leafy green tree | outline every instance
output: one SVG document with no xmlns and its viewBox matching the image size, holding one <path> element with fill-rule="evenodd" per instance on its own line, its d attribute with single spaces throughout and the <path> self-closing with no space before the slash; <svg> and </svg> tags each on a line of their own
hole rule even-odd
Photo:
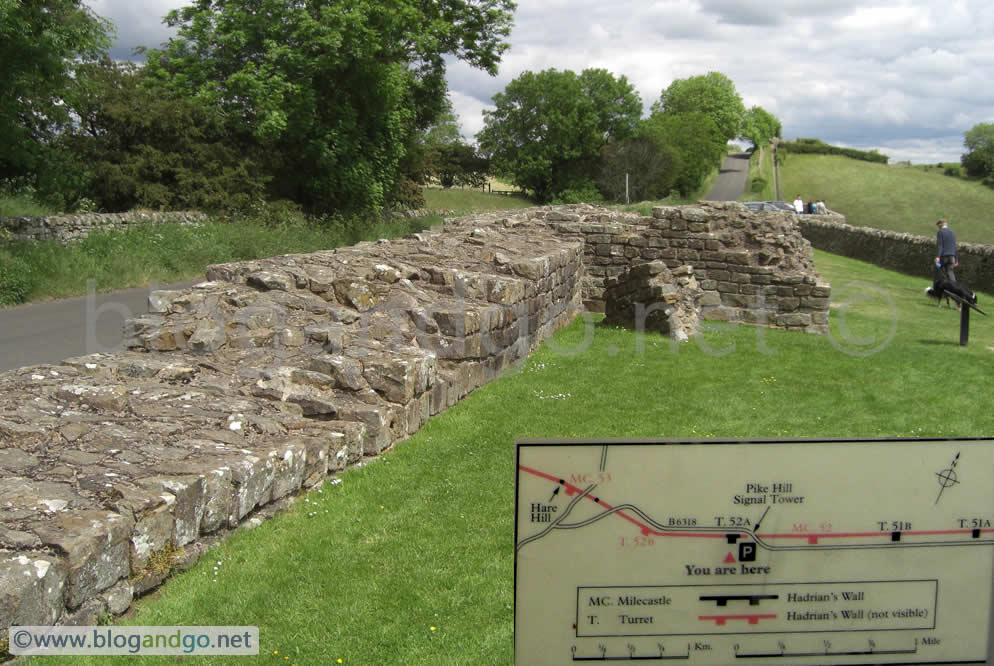
<svg viewBox="0 0 994 666">
<path fill-rule="evenodd" d="M 710 72 L 705 75 L 700 75 L 673 81 L 661 94 L 660 98 L 651 108 L 653 115 L 661 113 L 670 115 L 695 112 L 704 114 L 712 119 L 721 137 L 727 142 L 739 136 L 745 110 L 744 105 L 731 79 L 719 72 Z"/>
<path fill-rule="evenodd" d="M 65 172 L 58 153 L 52 149 L 51 143 L 57 134 L 71 119 L 61 100 L 78 64 L 96 58 L 110 46 L 112 28 L 107 21 L 96 16 L 79 0 L 0 0 L 0 136 L 0 180 L 34 181 L 39 177 L 58 178 L 60 169 Z"/>
<path fill-rule="evenodd" d="M 59 145 L 71 154 L 85 176 L 81 182 L 86 195 L 107 211 L 129 210 L 136 207 L 162 209 L 243 210 L 264 200 L 266 179 L 259 165 L 262 159 L 228 144 L 220 114 L 186 99 L 172 99 L 148 80 L 148 71 L 131 63 L 118 63 L 106 59 L 80 67 L 76 82 L 66 96 L 66 103 L 79 119 L 73 129 L 60 138 Z"/>
<path fill-rule="evenodd" d="M 382 208 L 401 183 L 403 160 L 415 133 L 428 127 L 445 109 L 445 56 L 452 56 L 493 74 L 506 48 L 515 4 L 510 0 L 396 0 L 386 3 L 367 0 L 197 0 L 189 6 L 169 13 L 165 21 L 179 31 L 163 50 L 148 53 L 148 67 L 177 97 L 188 97 L 221 113 L 231 141 L 236 145 L 260 146 L 270 158 L 270 196 L 294 200 L 313 212 Z"/>
<path fill-rule="evenodd" d="M 979 177 L 989 177 L 994 176 L 994 123 L 979 123 L 965 133 L 964 145 L 969 151 L 961 156 L 962 165 L 970 176 Z"/>
<path fill-rule="evenodd" d="M 782 127 L 780 121 L 773 115 L 758 106 L 753 106 L 744 113 L 740 137 L 752 141 L 753 147 L 758 148 L 767 144 L 772 138 L 781 136 Z"/>
<path fill-rule="evenodd" d="M 617 77 L 602 69 L 587 69 L 580 74 L 567 70 L 548 69 L 537 73 L 526 71 L 510 82 L 504 91 L 494 96 L 495 110 L 484 112 L 486 126 L 477 136 L 482 151 L 489 155 L 493 171 L 508 177 L 515 185 L 533 191 L 539 202 L 546 202 L 577 184 L 584 186 L 597 176 L 600 149 L 610 140 L 627 138 L 634 134 L 642 109 L 638 94 L 624 76 Z"/>
<path fill-rule="evenodd" d="M 651 137 L 661 145 L 668 147 L 675 156 L 673 187 L 679 191 L 682 197 L 686 198 L 699 188 L 707 176 L 720 162 L 726 151 L 727 142 L 711 116 L 701 112 L 689 112 L 687 113 L 657 113 L 643 121 L 642 134 Z"/>
<path fill-rule="evenodd" d="M 432 148 L 445 145 L 464 143 L 461 135 L 461 131 L 457 114 L 451 109 L 451 103 L 449 103 L 447 110 L 443 111 L 435 122 L 424 132 L 423 143 Z"/>
</svg>

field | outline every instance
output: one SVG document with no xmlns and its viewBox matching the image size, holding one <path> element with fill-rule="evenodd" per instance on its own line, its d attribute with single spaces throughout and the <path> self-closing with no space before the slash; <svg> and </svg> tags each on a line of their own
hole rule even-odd
<svg viewBox="0 0 994 666">
<path fill-rule="evenodd" d="M 514 439 L 518 438 L 644 437 L 688 439 L 729 438 L 831 438 L 969 436 L 994 433 L 994 415 L 989 408 L 994 322 L 976 316 L 969 347 L 957 346 L 959 313 L 930 304 L 921 293 L 922 281 L 821 252 L 815 254 L 818 270 L 834 287 L 830 337 L 716 324 L 698 340 L 675 346 L 669 340 L 579 319 L 534 354 L 523 367 L 477 391 L 385 455 L 309 494 L 286 513 L 252 530 L 241 531 L 150 597 L 140 601 L 127 622 L 140 625 L 259 625 L 262 647 L 259 657 L 237 657 L 238 664 L 512 664 Z M 229 663 L 233 660 L 202 658 L 194 663 Z M 955 393 L 955 409 L 943 398 Z M 73 663 L 103 663 L 97 657 Z M 175 663 L 149 658 L 148 663 Z"/>
<path fill-rule="evenodd" d="M 501 195 L 484 192 L 478 189 L 460 188 L 441 189 L 437 188 L 425 188 L 424 193 L 427 209 L 434 211 L 450 211 L 455 215 L 466 215 L 476 212 L 500 209 L 516 209 L 530 207 L 536 205 L 522 196 L 512 195 Z M 503 185 L 504 189 L 513 190 L 512 186 Z M 494 183 L 494 189 L 499 189 L 498 183 Z"/>
<path fill-rule="evenodd" d="M 994 244 L 994 227 L 991 223 L 991 212 L 994 208 L 994 190 L 978 182 L 944 175 L 940 170 L 891 166 L 859 161 L 839 156 L 790 154 L 780 170 L 782 199 L 790 201 L 799 193 L 804 200 L 824 199 L 829 208 L 845 215 L 849 224 L 903 232 L 930 237 L 934 236 L 936 220 L 943 217 L 948 219 L 960 242 Z"/>
</svg>

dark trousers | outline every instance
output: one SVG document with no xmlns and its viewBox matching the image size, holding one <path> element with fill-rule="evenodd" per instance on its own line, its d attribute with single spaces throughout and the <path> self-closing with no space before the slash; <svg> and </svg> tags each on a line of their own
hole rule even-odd
<svg viewBox="0 0 994 666">
<path fill-rule="evenodd" d="M 946 280 L 952 282 L 956 282 L 954 271 L 954 265 L 955 257 L 952 255 L 945 255 L 940 258 L 941 262 L 941 271 Z"/>
</svg>

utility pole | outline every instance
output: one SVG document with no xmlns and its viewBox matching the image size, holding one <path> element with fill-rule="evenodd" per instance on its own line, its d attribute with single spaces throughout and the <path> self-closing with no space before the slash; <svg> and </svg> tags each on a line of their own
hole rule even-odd
<svg viewBox="0 0 994 666">
<path fill-rule="evenodd" d="M 775 191 L 775 198 L 778 202 L 781 200 L 779 186 L 778 176 L 777 149 L 778 137 L 773 137 L 773 150 L 772 154 L 773 158 L 773 172 Z"/>
</svg>

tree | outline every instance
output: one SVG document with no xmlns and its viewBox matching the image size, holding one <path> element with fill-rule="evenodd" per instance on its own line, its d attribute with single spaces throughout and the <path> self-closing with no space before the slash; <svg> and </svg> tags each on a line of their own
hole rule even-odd
<svg viewBox="0 0 994 666">
<path fill-rule="evenodd" d="M 726 143 L 739 135 L 745 110 L 742 100 L 738 94 L 732 81 L 725 75 L 719 72 L 710 72 L 705 75 L 700 75 L 673 81 L 661 94 L 660 98 L 652 107 L 652 113 L 679 114 L 694 112 L 702 113 L 711 118 Z"/>
<path fill-rule="evenodd" d="M 51 149 L 51 143 L 58 131 L 71 120 L 61 100 L 78 64 L 96 58 L 110 46 L 111 26 L 107 21 L 96 16 L 79 0 L 0 0 L 0 152 L 0 180 L 18 179 L 35 180 L 41 171 L 48 171 L 50 177 L 60 167 L 56 162 L 58 154 Z"/>
<path fill-rule="evenodd" d="M 626 193 L 631 201 L 641 201 L 661 199 L 667 196 L 675 181 L 677 173 L 676 169 L 679 159 L 674 149 L 650 136 L 646 135 L 607 144 L 603 148 L 601 154 L 601 169 L 597 184 L 601 192 L 614 201 L 624 201 Z"/>
<path fill-rule="evenodd" d="M 642 133 L 652 138 L 662 145 L 670 148 L 676 156 L 673 186 L 678 190 L 683 198 L 687 198 L 700 187 L 704 180 L 726 152 L 727 143 L 712 117 L 702 112 L 690 112 L 686 113 L 655 113 L 643 122 Z"/>
<path fill-rule="evenodd" d="M 754 106 L 744 113 L 740 137 L 752 142 L 754 148 L 758 148 L 768 143 L 772 138 L 781 136 L 782 127 L 780 121 L 773 115 L 758 106 Z"/>
<path fill-rule="evenodd" d="M 504 91 L 494 96 L 495 110 L 484 112 L 485 127 L 477 136 L 482 151 L 490 156 L 492 170 L 508 177 L 515 185 L 532 191 L 540 202 L 550 201 L 556 194 L 596 178 L 600 150 L 609 140 L 626 138 L 634 134 L 642 108 L 638 95 L 624 76 L 618 78 L 603 69 L 587 69 L 580 74 L 567 70 L 548 69 L 538 73 L 526 71 L 510 82 Z"/>
<path fill-rule="evenodd" d="M 178 97 L 189 97 L 222 113 L 231 141 L 241 145 L 258 145 L 270 156 L 270 196 L 290 199 L 315 212 L 382 208 L 400 184 L 402 161 L 415 133 L 429 126 L 445 108 L 445 55 L 454 56 L 493 75 L 507 44 L 514 4 L 511 0 L 395 0 L 387 4 L 355 0 L 196 0 L 192 5 L 169 13 L 165 21 L 179 31 L 163 50 L 149 52 L 148 67 Z"/>
<path fill-rule="evenodd" d="M 964 145 L 969 151 L 960 157 L 962 164 L 970 176 L 979 177 L 989 177 L 994 176 L 994 123 L 979 123 L 965 133 Z"/>
<path fill-rule="evenodd" d="M 485 183 L 489 169 L 489 160 L 478 154 L 475 148 L 463 140 L 457 116 L 448 103 L 448 109 L 420 137 L 419 145 L 411 151 L 414 155 L 420 155 L 421 163 L 416 172 L 420 177 L 419 182 L 437 182 L 446 188 L 457 186 L 480 187 Z"/>
<path fill-rule="evenodd" d="M 116 63 L 107 58 L 100 62 L 87 64 L 77 70 L 75 82 L 66 95 L 66 103 L 79 120 L 59 140 L 59 145 L 72 155 L 82 174 L 80 192 L 108 211 L 128 210 L 132 208 L 227 210 L 245 209 L 264 200 L 266 179 L 260 167 L 261 157 L 235 149 L 226 142 L 222 120 L 217 112 L 185 99 L 171 99 L 160 88 L 148 82 L 148 71 L 131 63 Z"/>
</svg>

